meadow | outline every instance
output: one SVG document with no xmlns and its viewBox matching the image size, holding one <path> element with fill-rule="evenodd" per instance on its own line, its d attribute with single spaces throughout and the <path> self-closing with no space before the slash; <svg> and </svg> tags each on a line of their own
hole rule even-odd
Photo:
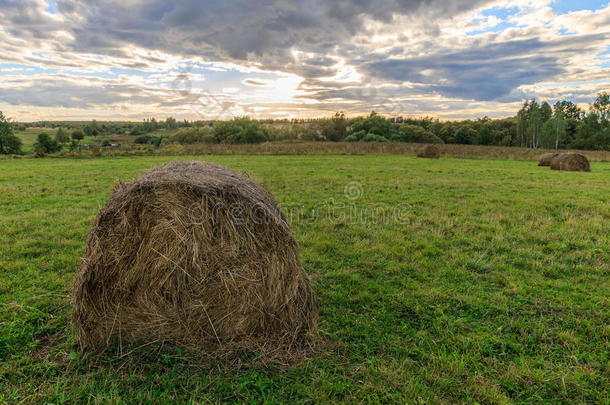
<svg viewBox="0 0 610 405">
<path fill-rule="evenodd" d="M 240 155 L 102 157 L 86 159 L 0 159 L 0 403 L 215 403 L 219 402 L 314 403 L 550 403 L 610 403 L 610 162 L 593 161 L 591 173 L 560 172 L 538 167 L 534 161 L 447 158 L 428 160 L 400 154 L 252 156 Z M 100 355 L 81 355 L 69 323 L 71 286 L 93 218 L 110 195 L 114 182 L 132 180 L 148 169 L 174 159 L 212 161 L 243 172 L 265 185 L 284 208 L 301 249 L 301 260 L 312 279 L 319 303 L 321 338 L 320 346 L 300 364 L 268 364 L 257 361 L 256 353 L 245 354 L 238 365 L 203 360 L 200 353 L 164 344 L 126 349 L 114 345 Z"/>
</svg>

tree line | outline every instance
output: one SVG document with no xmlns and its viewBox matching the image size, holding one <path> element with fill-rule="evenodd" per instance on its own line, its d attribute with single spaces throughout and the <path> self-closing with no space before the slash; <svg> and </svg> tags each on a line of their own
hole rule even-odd
<svg viewBox="0 0 610 405">
<path fill-rule="evenodd" d="M 269 141 L 396 142 L 469 144 L 478 145 L 517 146 L 532 148 L 610 150 L 610 97 L 607 92 L 601 92 L 586 111 L 567 99 L 557 102 L 551 106 L 547 101 L 539 102 L 534 99 L 526 101 L 514 117 L 499 119 L 482 118 L 474 120 L 446 121 L 431 118 L 385 117 L 374 112 L 364 117 L 350 118 L 339 112 L 328 118 L 310 119 L 255 120 L 247 117 L 239 117 L 226 121 L 178 121 L 172 117 L 161 120 L 150 118 L 140 122 L 85 122 L 43 121 L 28 123 L 10 123 L 0 111 L 0 154 L 21 154 L 21 142 L 13 131 L 43 127 L 55 130 L 54 139 L 45 133 L 40 134 L 34 147 L 34 153 L 41 155 L 55 152 L 65 147 L 72 149 L 80 147 L 80 140 L 128 134 L 134 136 L 133 143 L 157 146 L 173 142 L 184 144 L 201 143 L 257 143 Z M 103 139 L 102 146 L 110 144 L 109 139 Z"/>
</svg>

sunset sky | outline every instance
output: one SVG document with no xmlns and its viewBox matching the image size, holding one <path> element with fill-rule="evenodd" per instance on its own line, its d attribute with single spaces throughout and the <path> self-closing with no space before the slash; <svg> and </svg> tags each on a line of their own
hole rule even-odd
<svg viewBox="0 0 610 405">
<path fill-rule="evenodd" d="M 610 89 L 610 6 L 607 1 L 547 0 L 488 1 L 484 0 L 336 0 L 220 0 L 216 1 L 104 0 L 0 0 L 0 110 L 15 120 L 93 119 L 138 120 L 148 117 L 187 119 L 228 118 L 239 115 L 263 118 L 327 116 L 339 110 L 351 115 L 376 111 L 383 114 L 413 116 L 431 115 L 440 119 L 513 116 L 525 98 L 554 101 L 564 98 L 579 103 L 590 103 L 597 92 Z"/>
</svg>

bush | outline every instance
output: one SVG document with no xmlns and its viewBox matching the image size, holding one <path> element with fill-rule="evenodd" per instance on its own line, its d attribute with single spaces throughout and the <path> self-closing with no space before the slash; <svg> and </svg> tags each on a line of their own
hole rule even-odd
<svg viewBox="0 0 610 405">
<path fill-rule="evenodd" d="M 378 135 L 376 134 L 370 133 L 363 137 L 362 140 L 364 142 L 388 142 L 388 139 L 383 136 Z"/>
<path fill-rule="evenodd" d="M 84 139 L 84 133 L 79 130 L 76 130 L 71 133 L 72 140 L 76 141 L 80 141 L 80 140 Z"/>
<path fill-rule="evenodd" d="M 433 133 L 429 131 L 418 125 L 405 124 L 400 126 L 399 131 L 399 135 L 391 139 L 400 139 L 404 142 L 442 144 L 445 142 Z"/>
<path fill-rule="evenodd" d="M 103 147 L 107 147 L 111 145 L 111 143 L 109 139 L 104 139 L 103 141 L 102 139 L 101 146 Z"/>
<path fill-rule="evenodd" d="M 367 134 L 368 133 L 364 130 L 361 130 L 353 133 L 345 139 L 352 137 L 357 141 L 359 141 L 363 139 Z"/>
<path fill-rule="evenodd" d="M 142 135 L 135 138 L 134 141 L 135 144 L 155 144 L 158 138 L 154 136 L 148 135 Z"/>
<path fill-rule="evenodd" d="M 240 118 L 235 118 L 230 121 L 217 121 L 213 126 L 215 140 L 220 143 L 238 143 L 242 144 L 247 143 L 259 143 L 267 141 L 266 129 L 258 122 L 247 117 L 242 117 Z"/>
<path fill-rule="evenodd" d="M 387 119 L 373 112 L 368 117 L 355 119 L 351 127 L 352 134 L 359 134 L 363 132 L 366 134 L 373 134 L 381 136 L 387 139 L 391 137 L 393 132 L 392 123 Z M 361 139 L 366 135 L 362 135 L 359 139 Z"/>
<path fill-rule="evenodd" d="M 52 139 L 47 133 L 42 133 L 37 136 L 37 141 L 34 145 L 34 151 L 35 155 L 41 157 L 47 154 L 57 152 L 61 150 L 61 146 L 56 140 Z"/>
<path fill-rule="evenodd" d="M 212 143 L 216 142 L 214 135 L 214 130 L 208 126 L 200 127 L 186 128 L 179 130 L 176 134 L 171 137 L 171 140 L 184 145 L 198 143 Z"/>
</svg>

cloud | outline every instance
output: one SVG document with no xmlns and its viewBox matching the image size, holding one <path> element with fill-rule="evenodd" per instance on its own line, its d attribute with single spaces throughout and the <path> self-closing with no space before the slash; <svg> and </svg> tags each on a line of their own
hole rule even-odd
<svg viewBox="0 0 610 405">
<path fill-rule="evenodd" d="M 0 104 L 14 106 L 59 107 L 69 109 L 112 108 L 129 109 L 131 104 L 146 112 L 162 106 L 175 113 L 188 114 L 203 93 L 243 111 L 286 111 L 287 107 L 307 114 L 341 109 L 355 113 L 372 110 L 419 114 L 436 107 L 443 114 L 470 113 L 489 104 L 500 111 L 534 92 L 549 97 L 605 88 L 610 71 L 597 56 L 608 49 L 610 32 L 610 6 L 594 11 L 583 10 L 556 16 L 549 0 L 373 0 L 304 0 L 297 2 L 281 0 L 183 0 L 172 2 L 157 0 L 55 0 L 55 13 L 50 13 L 45 0 L 0 0 L 0 41 L 4 46 L 0 58 Z M 189 96 L 177 96 L 173 83 L 185 73 L 189 78 Z M 582 80 L 596 83 L 574 85 Z M 16 66 L 35 70 L 17 70 Z"/>
</svg>

